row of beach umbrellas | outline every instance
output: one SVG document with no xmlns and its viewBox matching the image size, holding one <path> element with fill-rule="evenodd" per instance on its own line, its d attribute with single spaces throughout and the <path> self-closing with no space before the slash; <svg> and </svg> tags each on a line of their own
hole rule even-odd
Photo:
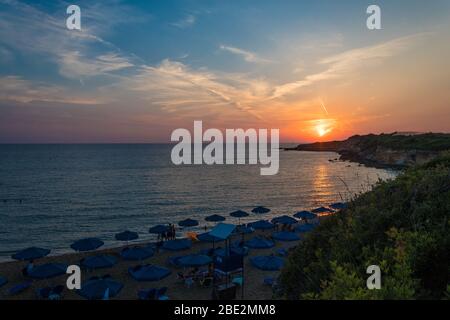
<svg viewBox="0 0 450 320">
<path fill-rule="evenodd" d="M 291 225 L 299 222 L 292 217 L 300 219 L 312 219 L 316 218 L 318 213 L 330 213 L 348 206 L 344 203 L 339 202 L 330 205 L 331 209 L 325 207 L 321 207 L 308 211 L 300 211 L 291 216 L 285 215 L 274 218 L 270 222 L 266 220 L 260 220 L 250 223 L 245 226 L 239 225 L 236 229 L 241 233 L 250 233 L 252 229 L 257 229 L 264 230 L 273 228 L 275 224 L 280 224 Z M 38 259 L 48 255 L 51 250 L 37 247 L 32 247 L 20 251 L 12 255 L 12 259 L 28 261 Z M 104 245 L 104 241 L 93 237 L 78 240 L 71 244 L 71 248 L 76 251 L 88 251 L 95 250 Z M 127 230 L 126 231 L 115 234 L 115 239 L 121 241 L 132 241 L 139 238 L 138 233 Z M 172 250 L 176 250 L 180 247 L 186 246 L 186 242 L 174 240 L 165 243 L 165 249 Z M 169 225 L 157 225 L 150 228 L 149 232 L 155 234 L 161 234 L 169 231 Z M 124 252 L 124 258 L 131 257 L 132 260 L 135 255 L 147 256 L 151 255 L 151 249 L 140 252 L 132 251 Z M 188 227 L 197 226 L 199 221 L 189 218 L 179 222 L 179 226 Z M 225 220 L 226 218 L 220 215 L 215 214 L 205 218 L 206 221 L 213 222 L 220 222 Z M 246 211 L 238 210 L 230 213 L 230 216 L 240 218 L 250 216 Z M 199 240 L 203 241 L 212 242 L 218 240 L 206 233 L 199 235 Z M 270 212 L 270 209 L 263 207 L 256 207 L 251 211 L 255 213 L 265 213 Z M 299 225 L 298 228 L 308 229 L 312 227 L 306 225 Z"/>
</svg>

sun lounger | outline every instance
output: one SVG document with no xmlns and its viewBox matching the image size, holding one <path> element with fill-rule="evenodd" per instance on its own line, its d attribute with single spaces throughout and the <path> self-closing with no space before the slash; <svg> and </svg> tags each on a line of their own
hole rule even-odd
<svg viewBox="0 0 450 320">
<path fill-rule="evenodd" d="M 46 287 L 38 289 L 36 291 L 38 299 L 53 300 L 58 300 L 61 298 L 61 294 L 64 289 L 64 286 L 60 285 L 53 287 Z"/>
<path fill-rule="evenodd" d="M 270 286 L 274 287 L 272 286 L 276 285 L 276 279 L 273 277 L 265 277 L 263 281 L 264 285 Z"/>
<path fill-rule="evenodd" d="M 141 300 L 155 300 L 156 294 L 156 289 L 152 288 L 153 289 L 149 289 L 139 290 L 138 293 L 138 298 Z"/>
<path fill-rule="evenodd" d="M 185 277 L 184 279 L 184 283 L 186 287 L 191 288 L 194 283 L 193 277 Z"/>
<path fill-rule="evenodd" d="M 52 290 L 52 288 L 50 287 L 45 287 L 43 288 L 37 289 L 36 291 L 38 299 L 48 299 L 50 294 Z"/>
<path fill-rule="evenodd" d="M 0 287 L 1 287 L 7 283 L 8 282 L 6 278 L 0 276 Z"/>
<path fill-rule="evenodd" d="M 243 278 L 241 277 L 235 277 L 232 281 L 232 283 L 236 284 L 237 286 L 241 287 L 243 283 Z"/>
<path fill-rule="evenodd" d="M 50 300 L 60 300 L 62 295 L 62 293 L 65 287 L 62 285 L 57 285 L 59 286 L 55 286 L 51 291 L 48 298 Z"/>
<path fill-rule="evenodd" d="M 20 293 L 24 291 L 30 287 L 31 286 L 31 282 L 29 281 L 27 282 L 21 283 L 9 289 L 9 294 L 11 295 L 15 295 Z"/>
<path fill-rule="evenodd" d="M 166 294 L 168 288 L 166 287 L 161 287 L 163 288 L 159 288 L 156 293 L 156 299 L 159 300 L 167 300 L 169 299 L 167 295 Z"/>
</svg>

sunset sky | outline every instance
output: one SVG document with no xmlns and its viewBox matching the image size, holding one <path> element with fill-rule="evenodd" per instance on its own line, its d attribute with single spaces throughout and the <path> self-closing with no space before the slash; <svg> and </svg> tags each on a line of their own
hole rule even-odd
<svg viewBox="0 0 450 320">
<path fill-rule="evenodd" d="M 282 141 L 291 142 L 342 139 L 354 134 L 406 131 L 450 131 L 450 1 L 283 1 L 77 1 L 69 2 L 0 0 L 0 143 L 168 142 L 172 131 L 177 128 L 192 128 L 193 120 L 203 120 L 204 127 L 224 128 L 279 128 Z M 367 30 L 366 25 L 366 9 L 371 3 L 381 6 L 382 30 Z M 81 6 L 81 31 L 66 29 L 66 8 L 70 3 Z"/>
</svg>

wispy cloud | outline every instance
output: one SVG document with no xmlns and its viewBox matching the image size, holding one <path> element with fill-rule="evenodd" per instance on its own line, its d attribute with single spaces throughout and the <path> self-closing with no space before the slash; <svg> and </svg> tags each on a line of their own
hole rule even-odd
<svg viewBox="0 0 450 320">
<path fill-rule="evenodd" d="M 48 83 L 29 81 L 17 76 L 6 76 L 4 77 L 0 77 L 0 100 L 13 101 L 24 103 L 29 103 L 34 101 L 55 102 L 59 102 L 75 104 L 87 104 L 91 105 L 104 103 L 98 98 L 93 98 L 75 94 L 63 87 L 48 84 Z"/>
<path fill-rule="evenodd" d="M 254 53 L 246 50 L 231 46 L 221 45 L 219 48 L 230 53 L 237 55 L 242 57 L 245 61 L 255 63 L 269 63 L 273 61 L 259 57 L 256 53 Z"/>
<path fill-rule="evenodd" d="M 319 64 L 328 66 L 324 71 L 308 75 L 300 80 L 276 86 L 270 99 L 275 99 L 293 92 L 300 88 L 311 85 L 319 81 L 327 80 L 342 77 L 352 71 L 393 56 L 406 49 L 416 42 L 424 38 L 428 33 L 420 33 L 391 40 L 381 44 L 349 50 L 342 53 L 330 56 L 319 61 Z"/>
<path fill-rule="evenodd" d="M 134 66 L 134 64 L 129 61 L 129 59 L 112 52 L 107 53 L 93 57 L 89 57 L 83 56 L 80 52 L 76 51 L 74 52 L 68 52 L 64 54 L 61 54 L 60 61 L 60 72 L 64 77 L 79 79 L 85 77 L 103 75 L 107 75 L 115 71 L 117 71 Z"/>
<path fill-rule="evenodd" d="M 71 78 L 75 76 L 82 78 L 119 70 L 133 65 L 131 56 L 125 57 L 118 48 L 98 35 L 107 24 L 111 28 L 112 21 L 116 23 L 123 23 L 125 18 L 116 18 L 128 15 L 119 14 L 118 9 L 111 11 L 108 5 L 103 9 L 96 4 L 94 8 L 83 6 L 83 18 L 95 21 L 105 20 L 105 24 L 90 23 L 89 28 L 82 26 L 82 31 L 71 31 L 66 28 L 64 19 L 53 16 L 30 5 L 13 0 L 0 0 L 1 4 L 7 6 L 8 10 L 0 11 L 0 42 L 24 54 L 38 55 L 40 59 L 56 63 L 59 67 L 61 75 Z M 106 52 L 99 55 L 89 54 L 90 48 L 96 44 L 96 50 L 99 46 Z M 98 10 L 103 15 L 95 15 Z M 130 10 L 124 6 L 123 10 Z"/>
<path fill-rule="evenodd" d="M 191 14 L 187 14 L 187 15 L 183 17 L 183 18 L 175 22 L 171 23 L 171 25 L 178 28 L 183 29 L 193 26 L 196 22 L 197 19 L 195 15 Z"/>
<path fill-rule="evenodd" d="M 257 84 L 251 85 L 254 81 L 249 81 L 235 75 L 225 74 L 219 75 L 204 69 L 200 70 L 194 70 L 183 63 L 166 59 L 157 66 L 142 66 L 138 74 L 135 74 L 114 85 L 115 90 L 127 90 L 138 92 L 141 98 L 146 99 L 170 112 L 182 111 L 193 106 L 197 109 L 212 109 L 218 112 L 220 108 L 230 106 L 237 110 L 249 113 L 256 117 L 259 117 L 252 108 L 251 103 L 259 99 L 255 94 L 255 88 L 261 87 Z M 223 112 L 228 109 L 222 109 Z"/>
</svg>

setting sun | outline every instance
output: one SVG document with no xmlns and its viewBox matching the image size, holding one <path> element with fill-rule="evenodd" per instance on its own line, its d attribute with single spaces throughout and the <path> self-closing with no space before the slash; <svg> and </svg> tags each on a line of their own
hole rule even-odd
<svg viewBox="0 0 450 320">
<path fill-rule="evenodd" d="M 322 137 L 329 133 L 333 130 L 335 121 L 334 119 L 317 119 L 319 120 L 315 120 L 313 125 L 313 129 L 319 137 Z"/>
<path fill-rule="evenodd" d="M 322 125 L 318 125 L 316 128 L 317 134 L 321 137 L 323 136 L 331 130 L 327 129 Z"/>
</svg>

